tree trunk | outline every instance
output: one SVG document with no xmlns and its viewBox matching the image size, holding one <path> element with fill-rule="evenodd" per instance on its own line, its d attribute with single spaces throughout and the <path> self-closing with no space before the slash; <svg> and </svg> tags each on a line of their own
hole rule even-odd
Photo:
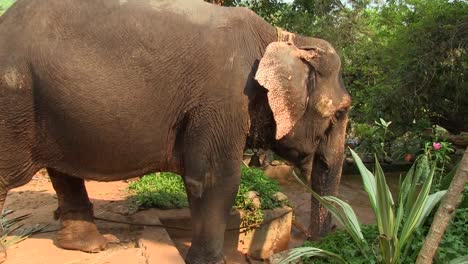
<svg viewBox="0 0 468 264">
<path fill-rule="evenodd" d="M 437 211 L 433 222 L 417 259 L 416 264 L 427 264 L 431 263 L 444 233 L 448 223 L 460 200 L 461 195 L 464 188 L 464 185 L 468 178 L 468 148 L 467 148 L 455 175 L 446 194 L 441 203 Z"/>
</svg>

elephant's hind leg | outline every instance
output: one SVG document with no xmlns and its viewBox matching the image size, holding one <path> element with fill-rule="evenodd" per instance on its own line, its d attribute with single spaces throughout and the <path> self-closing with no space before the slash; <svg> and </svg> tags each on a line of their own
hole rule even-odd
<svg viewBox="0 0 468 264">
<path fill-rule="evenodd" d="M 62 173 L 48 167 L 49 175 L 54 188 L 57 194 L 59 205 L 59 209 L 57 209 L 56 216 L 60 218 L 62 226 L 57 235 L 57 245 L 65 249 L 76 250 L 87 252 L 98 252 L 105 249 L 107 244 L 106 238 L 101 235 L 93 219 L 93 206 L 88 197 L 83 179 L 78 178 Z"/>
</svg>

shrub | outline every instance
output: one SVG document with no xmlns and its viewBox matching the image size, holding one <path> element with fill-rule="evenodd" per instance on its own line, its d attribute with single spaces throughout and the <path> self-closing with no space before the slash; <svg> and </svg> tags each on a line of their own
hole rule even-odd
<svg viewBox="0 0 468 264">
<path fill-rule="evenodd" d="M 409 252 L 414 238 L 415 230 L 422 227 L 433 208 L 447 192 L 442 190 L 429 195 L 434 175 L 435 166 L 430 167 L 427 156 L 421 155 L 413 165 L 399 186 L 399 192 L 395 203 L 384 175 L 376 156 L 375 167 L 375 177 L 364 165 L 359 157 L 354 151 L 350 150 L 361 175 L 365 189 L 369 196 L 370 203 L 376 218 L 378 234 L 373 241 L 368 241 L 364 236 L 356 216 L 349 204 L 335 197 L 318 195 L 297 177 L 304 187 L 342 224 L 355 245 L 365 263 L 384 263 L 388 264 L 403 263 Z M 285 263 L 301 257 L 327 257 L 341 263 L 348 263 L 346 258 L 336 255 L 342 251 L 334 252 L 314 247 L 295 248 L 281 263 Z M 420 179 L 426 179 L 419 189 Z"/>
<path fill-rule="evenodd" d="M 463 208 L 456 210 L 451 221 L 446 230 L 438 249 L 434 260 L 434 264 L 443 264 L 448 263 L 454 259 L 463 256 L 468 252 L 468 238 L 465 234 L 466 230 L 466 223 L 468 223 L 468 209 Z M 358 246 L 353 242 L 353 238 L 344 230 L 338 230 L 317 241 L 307 241 L 302 245 L 305 247 L 316 247 L 327 251 L 340 253 L 341 257 L 350 263 L 357 264 L 378 263 L 376 258 L 368 259 L 363 256 Z M 400 259 L 400 263 L 415 263 L 418 254 L 422 246 L 424 238 L 428 231 L 434 217 L 430 216 L 425 222 L 423 226 L 415 230 L 414 236 L 409 246 L 408 253 L 403 259 Z M 376 224 L 362 226 L 362 232 L 366 241 L 375 249 L 377 248 L 376 241 L 379 235 Z M 334 262 L 324 258 L 303 258 L 304 264 L 325 264 Z"/>
</svg>

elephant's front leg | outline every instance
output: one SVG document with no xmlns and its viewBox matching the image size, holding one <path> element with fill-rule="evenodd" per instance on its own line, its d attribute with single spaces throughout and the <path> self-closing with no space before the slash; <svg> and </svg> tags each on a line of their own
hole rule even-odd
<svg viewBox="0 0 468 264">
<path fill-rule="evenodd" d="M 65 249 L 76 250 L 87 252 L 98 252 L 105 249 L 107 244 L 106 238 L 100 234 L 93 219 L 93 208 L 92 204 L 89 200 L 84 183 L 83 179 L 77 178 L 57 171 L 53 169 L 47 168 L 49 175 L 54 188 L 57 194 L 59 206 L 56 212 L 56 217 L 60 218 L 62 226 L 57 235 L 57 245 Z"/>
<path fill-rule="evenodd" d="M 224 235 L 227 221 L 238 189 L 240 177 L 240 162 L 235 162 L 229 161 L 229 164 L 225 164 L 205 173 L 196 176 L 189 173 L 186 174 L 185 180 L 189 196 L 191 210 L 192 224 L 192 245 L 186 258 L 186 262 L 192 264 L 204 264 L 225 263 L 223 252 Z M 202 176 L 204 180 L 200 181 L 198 176 Z"/>
<path fill-rule="evenodd" d="M 227 221 L 237 193 L 241 175 L 240 168 L 245 144 L 244 127 L 239 125 L 235 126 L 229 124 L 239 124 L 233 122 L 229 123 L 213 124 L 214 120 L 226 120 L 225 114 L 235 114 L 235 112 L 218 111 L 216 118 L 212 114 L 212 119 L 206 119 L 204 115 L 188 124 L 189 129 L 184 137 L 183 154 L 184 171 L 183 176 L 189 199 L 192 223 L 192 243 L 185 261 L 190 264 L 212 264 L 225 263 L 223 251 L 224 237 Z M 244 119 L 238 118 L 238 122 Z"/>
</svg>

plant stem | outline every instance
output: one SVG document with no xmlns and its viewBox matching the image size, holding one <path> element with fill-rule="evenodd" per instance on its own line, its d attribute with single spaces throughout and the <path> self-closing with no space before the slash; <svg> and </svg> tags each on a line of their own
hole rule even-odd
<svg viewBox="0 0 468 264">
<path fill-rule="evenodd" d="M 466 148 L 460 165 L 451 183 L 448 191 L 446 195 L 443 199 L 437 211 L 433 222 L 417 259 L 416 264 L 424 264 L 431 263 L 450 219 L 458 204 L 466 181 L 468 180 L 468 148 Z"/>
</svg>

